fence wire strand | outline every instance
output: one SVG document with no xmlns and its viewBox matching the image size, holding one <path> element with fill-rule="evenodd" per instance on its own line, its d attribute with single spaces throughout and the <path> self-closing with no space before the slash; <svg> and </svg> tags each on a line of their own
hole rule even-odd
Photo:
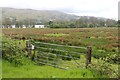
<svg viewBox="0 0 120 80">
<path fill-rule="evenodd" d="M 48 45 L 59 46 L 68 47 L 81 49 L 86 49 L 86 47 L 82 47 L 74 46 L 69 46 L 57 44 L 50 43 L 40 42 L 35 42 L 35 44 L 44 44 Z"/>
<path fill-rule="evenodd" d="M 72 64 L 74 62 L 76 64 L 76 68 L 77 67 L 81 65 L 75 60 L 79 60 L 81 58 L 76 58 L 72 55 L 75 54 L 73 55 L 78 54 L 79 55 L 82 53 L 80 52 L 81 53 L 70 51 L 64 50 L 64 47 L 70 48 L 81 49 L 85 49 L 86 51 L 86 48 L 84 47 L 72 46 L 68 46 L 55 44 L 40 42 L 35 42 L 34 41 L 35 49 L 37 52 L 37 58 L 35 58 L 35 62 L 36 60 L 39 64 L 43 64 L 46 65 L 51 66 L 62 69 L 66 69 L 65 70 L 70 67 L 71 69 L 72 67 L 66 64 L 63 64 L 64 62 L 63 58 L 62 60 L 63 56 L 65 58 L 69 58 L 74 61 L 71 61 Z M 63 48 L 61 49 L 63 50 L 59 49 L 53 49 L 56 47 L 49 48 L 45 48 L 49 46 L 48 45 L 59 47 Z M 53 54 L 57 56 L 57 57 L 52 58 L 51 59 L 50 54 Z M 61 55 L 61 52 L 62 52 L 66 53 L 65 52 L 70 54 L 66 55 Z M 41 47 L 40 46 L 40 45 L 45 45 Z M 43 49 L 43 51 L 41 50 L 39 49 Z M 58 60 L 62 59 L 61 60 L 61 61 Z M 68 68 L 63 68 L 66 67 Z M 44 51 L 45 50 L 47 51 Z"/>
<path fill-rule="evenodd" d="M 72 51 L 70 52 L 66 50 L 62 50 L 49 48 L 39 47 L 34 47 L 37 49 L 43 49 L 50 50 L 55 51 L 53 50 L 57 51 L 70 53 L 78 54 L 82 54 L 83 53 L 73 52 Z"/>
</svg>

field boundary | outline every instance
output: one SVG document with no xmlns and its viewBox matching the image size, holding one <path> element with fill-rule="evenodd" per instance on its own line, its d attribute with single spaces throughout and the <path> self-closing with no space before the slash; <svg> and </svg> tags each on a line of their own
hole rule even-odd
<svg viewBox="0 0 120 80">
<path fill-rule="evenodd" d="M 59 64 L 57 63 L 60 63 L 56 61 L 59 59 L 60 61 L 60 59 L 64 60 L 68 59 L 66 60 L 74 60 L 74 62 L 79 66 L 80 64 L 75 60 L 79 60 L 79 59 L 81 52 L 77 52 L 70 50 L 69 49 L 74 49 L 72 50 L 79 49 L 79 51 L 81 51 L 81 49 L 84 50 L 82 49 L 86 50 L 82 53 L 86 53 L 86 61 L 85 65 L 86 63 L 85 67 L 87 68 L 88 65 L 91 64 L 91 60 L 92 48 L 91 46 L 84 47 L 74 46 L 63 45 L 50 43 L 40 42 L 33 42 L 29 40 L 27 40 L 26 43 L 26 47 L 28 52 L 28 56 L 32 59 L 34 58 L 35 61 L 41 64 L 52 66 L 63 69 L 66 69 L 57 65 Z M 36 57 L 34 56 L 32 52 L 34 52 L 34 54 L 36 53 L 40 53 L 36 55 L 38 56 Z M 67 50 L 65 50 L 66 48 Z M 68 49 L 69 51 L 67 51 Z M 48 63 L 50 64 L 47 64 Z"/>
</svg>

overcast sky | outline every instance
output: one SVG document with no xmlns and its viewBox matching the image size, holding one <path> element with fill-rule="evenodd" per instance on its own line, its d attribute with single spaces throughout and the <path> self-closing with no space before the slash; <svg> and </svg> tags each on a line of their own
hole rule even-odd
<svg viewBox="0 0 120 80">
<path fill-rule="evenodd" d="M 81 16 L 91 16 L 102 17 L 116 19 L 118 18 L 118 1 L 120 0 L 0 0 L 0 7 L 5 7 L 20 8 L 27 8 L 39 10 L 56 10 L 64 12 L 71 14 L 73 14 Z"/>
</svg>

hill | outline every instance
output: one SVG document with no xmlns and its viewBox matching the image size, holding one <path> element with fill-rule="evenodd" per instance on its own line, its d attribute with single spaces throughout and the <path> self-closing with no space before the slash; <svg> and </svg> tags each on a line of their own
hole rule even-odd
<svg viewBox="0 0 120 80">
<path fill-rule="evenodd" d="M 100 27 L 100 26 L 104 27 L 109 26 L 107 27 L 117 26 L 117 22 L 115 20 L 103 18 L 104 17 L 85 16 L 79 16 L 73 15 L 58 11 L 50 10 L 41 10 L 25 9 L 19 9 L 4 7 L 0 7 L 1 10 L 2 8 L 2 13 L 3 25 L 7 25 L 6 24 L 8 25 L 13 24 L 22 25 L 24 24 L 29 25 L 31 22 L 31 25 L 40 23 L 40 24 L 45 22 L 46 23 L 47 21 L 47 26 L 49 21 L 54 21 L 54 25 L 52 22 L 52 27 L 61 27 L 59 28 L 64 27 Z"/>
<path fill-rule="evenodd" d="M 15 18 L 18 20 L 31 19 L 35 19 L 44 21 L 53 20 L 68 20 L 80 18 L 78 16 L 74 15 L 67 14 L 62 12 L 50 10 L 40 10 L 26 9 L 18 9 L 12 8 L 0 7 L 2 8 L 2 12 L 3 18 L 8 17 L 6 18 L 10 17 Z"/>
</svg>

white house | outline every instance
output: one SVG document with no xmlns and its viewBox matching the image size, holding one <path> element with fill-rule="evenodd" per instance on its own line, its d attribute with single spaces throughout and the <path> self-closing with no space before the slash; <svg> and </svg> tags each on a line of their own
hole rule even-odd
<svg viewBox="0 0 120 80">
<path fill-rule="evenodd" d="M 22 25 L 22 28 L 26 28 L 26 26 L 24 25 Z"/>
<path fill-rule="evenodd" d="M 16 28 L 15 25 L 11 25 L 11 28 Z"/>
<path fill-rule="evenodd" d="M 44 25 L 35 25 L 34 28 L 44 28 Z"/>
<path fill-rule="evenodd" d="M 0 24 L 0 28 L 4 28 L 3 24 L 2 27 Z"/>
</svg>

